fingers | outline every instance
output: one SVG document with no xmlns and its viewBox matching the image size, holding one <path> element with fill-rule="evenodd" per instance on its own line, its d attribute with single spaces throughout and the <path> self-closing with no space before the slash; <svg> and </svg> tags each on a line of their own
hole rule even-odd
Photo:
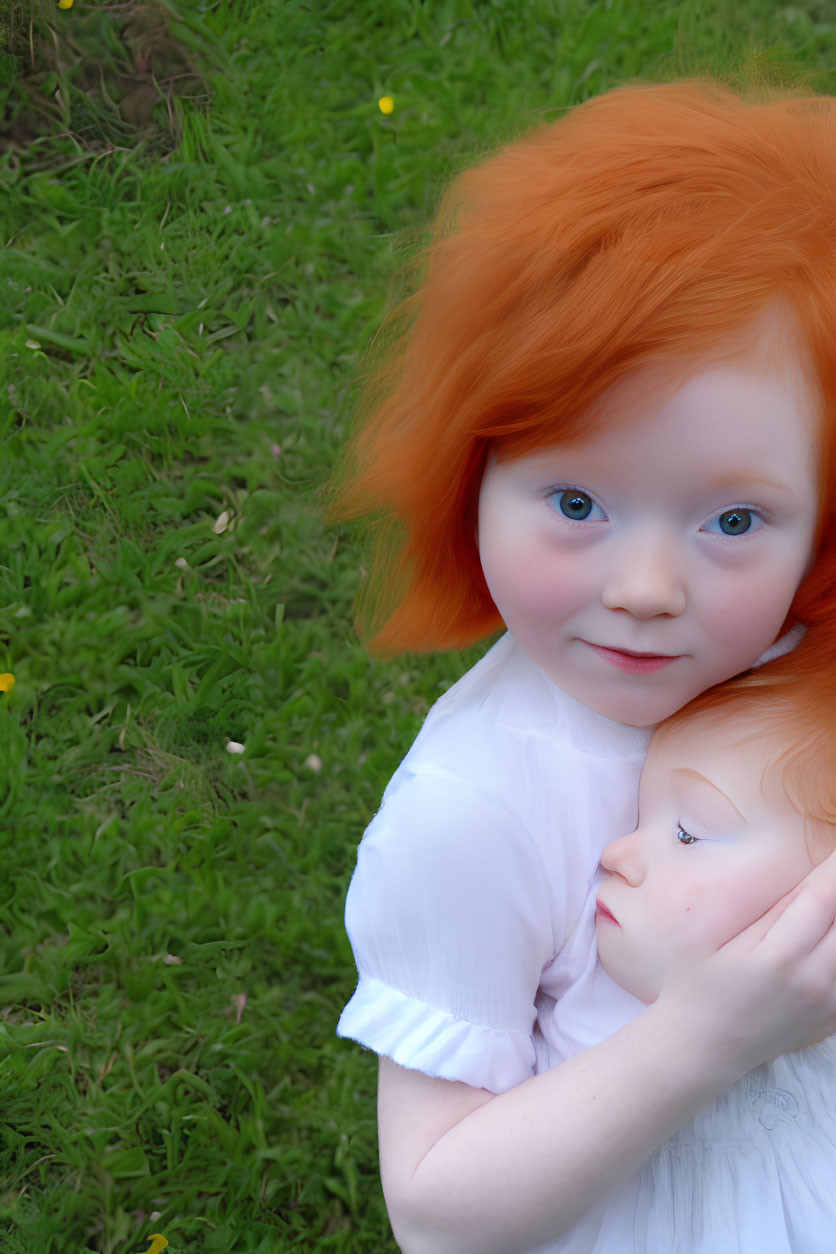
<svg viewBox="0 0 836 1254">
<path fill-rule="evenodd" d="M 778 960 L 791 961 L 811 952 L 831 934 L 836 920 L 836 854 L 832 854 L 816 868 L 793 890 L 778 902 L 758 923 L 766 926 L 760 943 L 768 953 Z"/>
<path fill-rule="evenodd" d="M 827 915 L 830 908 L 830 923 L 836 916 L 836 852 L 812 870 L 809 874 L 768 909 L 763 915 L 730 941 L 728 945 L 750 949 L 761 943 L 788 909 L 800 896 L 804 899 L 797 909 L 799 918 L 795 918 L 795 911 L 776 933 L 778 945 L 791 945 L 793 934 L 803 949 L 805 938 L 808 947 L 820 940 L 829 925 Z M 820 909 L 813 907 L 812 902 L 819 902 Z"/>
<path fill-rule="evenodd" d="M 741 938 L 745 938 L 752 944 L 757 944 L 761 942 L 773 925 L 799 893 L 804 882 L 802 881 L 783 896 L 758 919 L 740 934 Z"/>
<path fill-rule="evenodd" d="M 757 921 L 711 955 L 698 961 L 663 988 L 660 1000 L 665 997 L 674 1014 L 687 1018 L 699 1006 L 699 1028 L 746 1071 L 769 1059 L 815 1043 L 836 1032 L 836 854 L 825 861 Z"/>
</svg>

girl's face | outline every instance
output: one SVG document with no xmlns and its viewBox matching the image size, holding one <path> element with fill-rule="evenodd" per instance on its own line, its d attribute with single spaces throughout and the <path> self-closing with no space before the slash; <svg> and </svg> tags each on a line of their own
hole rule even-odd
<svg viewBox="0 0 836 1254">
<path fill-rule="evenodd" d="M 687 963 L 709 955 L 766 912 L 813 868 L 806 844 L 804 818 L 787 802 L 765 797 L 761 786 L 767 757 L 750 744 L 740 747 L 740 724 L 724 723 L 719 715 L 702 715 L 652 742 L 641 779 L 638 829 L 606 846 L 600 862 L 607 875 L 599 885 L 596 924 L 600 962 L 622 987 L 647 1003 L 656 1000 L 667 977 Z"/>
<path fill-rule="evenodd" d="M 546 448 L 534 455 L 489 463 L 481 486 L 478 522 L 479 551 L 488 589 L 509 630 L 540 669 L 573 697 L 610 718 L 636 726 L 654 725 L 709 687 L 749 667 L 777 637 L 799 583 L 811 565 L 818 506 L 816 402 L 796 367 L 764 373 L 752 363 L 719 365 L 689 379 L 664 401 L 648 404 L 646 416 L 618 423 L 619 392 L 612 395 L 603 422 L 580 443 Z"/>
</svg>

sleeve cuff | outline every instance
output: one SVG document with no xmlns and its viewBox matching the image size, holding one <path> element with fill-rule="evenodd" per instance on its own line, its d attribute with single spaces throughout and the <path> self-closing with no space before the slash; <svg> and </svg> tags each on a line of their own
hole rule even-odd
<svg viewBox="0 0 836 1254">
<path fill-rule="evenodd" d="M 511 1030 L 500 1030 L 467 1022 L 412 998 L 368 976 L 361 976 L 354 994 L 342 1013 L 336 1035 L 354 1040 L 403 1067 L 420 1071 L 431 1077 L 461 1082 L 496 1093 L 504 1092 L 532 1076 L 535 1070 L 534 1040 L 527 1034 Z"/>
</svg>

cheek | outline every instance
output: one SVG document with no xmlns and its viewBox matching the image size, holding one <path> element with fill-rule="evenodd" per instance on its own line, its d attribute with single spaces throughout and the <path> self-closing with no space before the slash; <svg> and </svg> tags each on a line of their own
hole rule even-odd
<svg viewBox="0 0 836 1254">
<path fill-rule="evenodd" d="M 748 577 L 723 582 L 720 596 L 709 591 L 702 605 L 702 637 L 711 646 L 711 655 L 716 659 L 718 672 L 723 679 L 749 667 L 758 656 L 774 642 L 784 622 L 798 584 L 794 577 L 779 578 L 772 572 L 765 572 L 757 578 Z"/>
<path fill-rule="evenodd" d="M 572 580 L 570 571 L 557 576 L 550 575 L 535 564 L 530 564 L 527 569 L 521 569 L 515 577 L 515 586 L 518 604 L 521 610 L 534 621 L 557 623 L 564 622 L 575 614 L 585 601 L 582 590 L 576 581 Z"/>
<path fill-rule="evenodd" d="M 806 535 L 800 538 L 792 537 L 777 549 L 765 550 L 762 556 L 737 568 L 737 562 L 720 571 L 721 578 L 710 578 L 705 585 L 706 596 L 710 599 L 712 586 L 721 590 L 721 613 L 729 615 L 737 630 L 752 630 L 752 619 L 756 617 L 782 621 L 807 568 L 809 556 L 809 543 Z"/>
<path fill-rule="evenodd" d="M 741 604 L 739 617 L 745 617 L 747 613 L 766 619 L 782 621 L 794 596 L 803 574 L 803 566 L 781 569 L 776 562 L 776 567 L 764 573 L 761 578 L 741 582 L 738 586 L 738 593 Z"/>
<path fill-rule="evenodd" d="M 678 952 L 692 958 L 705 956 L 715 951 L 757 920 L 799 881 L 801 873 L 781 871 L 764 874 L 762 868 L 745 867 L 736 872 L 727 870 L 720 874 L 715 866 L 712 875 L 696 876 L 680 887 L 668 900 L 668 922 L 673 943 Z"/>
<path fill-rule="evenodd" d="M 510 538 L 497 543 L 489 543 L 480 548 L 483 571 L 494 602 L 509 625 L 516 620 L 533 624 L 554 625 L 568 620 L 589 601 L 589 572 L 576 562 L 547 546 L 534 543 L 516 544 Z"/>
<path fill-rule="evenodd" d="M 712 891 L 713 886 L 709 881 L 704 882 L 698 877 L 689 876 L 685 881 L 677 880 L 664 901 L 661 911 L 663 926 L 662 935 L 673 952 L 690 955 L 701 952 L 709 945 L 719 925 L 716 896 Z"/>
<path fill-rule="evenodd" d="M 656 922 L 656 941 L 660 949 L 660 960 L 666 965 L 679 959 L 697 959 L 712 953 L 740 930 L 736 922 L 741 913 L 741 903 L 735 891 L 728 891 L 727 883 L 719 884 L 717 875 L 701 874 L 698 869 L 683 872 L 671 877 L 664 893 L 658 897 L 653 912 Z"/>
</svg>

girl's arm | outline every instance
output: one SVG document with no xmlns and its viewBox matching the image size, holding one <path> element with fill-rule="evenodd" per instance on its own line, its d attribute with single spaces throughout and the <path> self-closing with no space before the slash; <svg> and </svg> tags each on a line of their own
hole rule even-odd
<svg viewBox="0 0 836 1254">
<path fill-rule="evenodd" d="M 641 1163 L 699 1109 L 760 1063 L 836 1032 L 836 855 L 832 855 L 766 916 L 664 990 L 658 1001 L 608 1040 L 552 1070 L 499 1095 L 405 1070 L 382 1058 L 379 1091 L 381 1175 L 394 1233 L 405 1254 L 513 1254 L 556 1239 Z"/>
</svg>

